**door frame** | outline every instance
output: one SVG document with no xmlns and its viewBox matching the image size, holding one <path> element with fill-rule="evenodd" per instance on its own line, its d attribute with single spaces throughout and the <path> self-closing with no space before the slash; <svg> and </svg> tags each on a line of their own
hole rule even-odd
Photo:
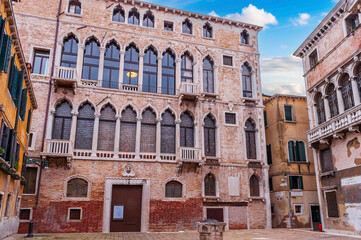
<svg viewBox="0 0 361 240">
<path fill-rule="evenodd" d="M 318 206 L 320 211 L 320 219 L 322 224 L 321 215 L 321 209 L 319 204 L 309 204 L 310 214 L 311 224 L 311 228 L 313 232 L 313 226 L 312 211 L 312 206 Z"/>
<path fill-rule="evenodd" d="M 141 218 L 141 232 L 148 232 L 149 218 L 150 192 L 150 179 L 137 179 L 115 178 L 105 178 L 104 204 L 103 217 L 103 233 L 110 233 L 111 209 L 111 205 L 113 185 L 142 185 L 142 197 Z"/>
<path fill-rule="evenodd" d="M 225 224 L 226 222 L 225 230 L 228 231 L 229 229 L 229 215 L 228 206 L 204 206 L 203 209 L 203 219 L 206 219 L 207 217 L 207 208 L 222 208 L 223 210 L 223 217 Z"/>
</svg>

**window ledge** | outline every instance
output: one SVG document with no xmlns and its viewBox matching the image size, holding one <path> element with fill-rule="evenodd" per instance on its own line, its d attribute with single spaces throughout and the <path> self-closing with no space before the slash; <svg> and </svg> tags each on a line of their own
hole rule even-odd
<svg viewBox="0 0 361 240">
<path fill-rule="evenodd" d="M 204 97 L 213 97 L 218 98 L 220 95 L 216 93 L 213 93 L 203 92 L 200 94 Z"/>
<path fill-rule="evenodd" d="M 78 197 L 80 198 L 72 197 L 65 197 L 61 199 L 63 200 L 61 201 L 77 201 L 75 202 L 84 201 L 90 201 L 90 197 L 84 198 L 82 198 Z"/>
<path fill-rule="evenodd" d="M 319 176 L 322 177 L 330 177 L 330 176 L 334 177 L 335 175 L 335 171 L 328 171 L 326 172 L 319 172 Z"/>
<path fill-rule="evenodd" d="M 292 123 L 296 124 L 296 121 L 294 120 L 284 120 L 285 123 Z"/>
<path fill-rule="evenodd" d="M 287 161 L 288 164 L 300 164 L 298 165 L 303 164 L 307 165 L 311 163 L 307 161 Z"/>
<path fill-rule="evenodd" d="M 184 33 L 182 32 L 181 34 L 187 36 L 195 38 L 193 37 L 196 37 L 192 34 Z"/>
<path fill-rule="evenodd" d="M 212 37 L 212 38 L 202 36 L 202 39 L 208 40 L 215 41 L 215 38 Z"/>
<path fill-rule="evenodd" d="M 67 220 L 67 222 L 73 223 L 77 223 L 83 221 L 81 220 Z"/>
<path fill-rule="evenodd" d="M 249 201 L 252 202 L 254 200 L 260 200 L 264 202 L 265 200 L 265 198 L 263 197 L 249 197 Z"/>
<path fill-rule="evenodd" d="M 19 220 L 20 223 L 26 223 L 32 221 L 30 220 Z"/>
<path fill-rule="evenodd" d="M 252 45 L 250 44 L 241 43 L 238 45 L 243 46 L 252 47 Z"/>
<path fill-rule="evenodd" d="M 66 12 L 65 15 L 68 16 L 82 18 L 82 14 L 77 14 Z"/>
<path fill-rule="evenodd" d="M 162 202 L 185 202 L 186 200 L 184 197 L 182 198 L 166 198 L 162 199 Z"/>
<path fill-rule="evenodd" d="M 216 202 L 220 201 L 220 197 L 218 196 L 203 196 L 203 201 L 206 201 L 204 202 L 209 201 L 218 201 Z"/>
<path fill-rule="evenodd" d="M 258 103 L 258 99 L 255 98 L 251 98 L 243 97 L 242 102 L 244 103 L 248 102 L 252 102 L 257 104 Z"/>
</svg>

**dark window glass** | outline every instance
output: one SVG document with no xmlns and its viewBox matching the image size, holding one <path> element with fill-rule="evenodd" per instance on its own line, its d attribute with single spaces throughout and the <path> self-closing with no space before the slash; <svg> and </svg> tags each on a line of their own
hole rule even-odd
<svg viewBox="0 0 361 240">
<path fill-rule="evenodd" d="M 142 115 L 141 132 L 141 141 L 140 152 L 149 153 L 155 153 L 156 151 L 156 116 L 152 109 L 149 108 L 144 111 Z"/>
<path fill-rule="evenodd" d="M 236 114 L 234 113 L 225 113 L 225 123 L 227 124 L 236 125 Z"/>
<path fill-rule="evenodd" d="M 270 191 L 273 191 L 273 183 L 272 178 L 269 178 L 269 187 Z"/>
<path fill-rule="evenodd" d="M 65 40 L 64 40 L 62 52 L 61 62 L 61 66 L 65 67 L 76 68 L 77 62 L 78 46 L 78 42 L 75 38 L 74 36 L 70 36 Z"/>
<path fill-rule="evenodd" d="M 252 175 L 250 179 L 250 196 L 253 197 L 258 197 L 260 196 L 259 185 L 259 180 L 257 176 L 253 175 Z"/>
<path fill-rule="evenodd" d="M 49 53 L 49 51 L 43 50 L 35 50 L 33 62 L 33 73 L 38 74 L 47 75 L 48 71 Z"/>
<path fill-rule="evenodd" d="M 113 12 L 113 16 L 112 20 L 116 22 L 123 22 L 124 24 L 125 20 L 125 13 L 122 7 L 121 6 L 117 6 L 114 10 Z"/>
<path fill-rule="evenodd" d="M 39 168 L 33 167 L 26 167 L 26 171 L 25 178 L 27 181 L 27 183 L 24 187 L 23 193 L 26 194 L 35 194 L 36 192 L 37 174 L 37 169 Z"/>
<path fill-rule="evenodd" d="M 300 141 L 295 141 L 297 142 L 291 141 L 289 141 L 288 144 L 289 157 L 289 161 L 294 162 L 292 161 L 301 162 L 305 162 L 307 161 L 306 156 L 306 151 L 304 142 Z"/>
<path fill-rule="evenodd" d="M 139 15 L 140 17 L 138 10 L 135 8 L 134 8 L 129 12 L 128 23 L 134 25 L 139 25 L 140 21 L 139 20 Z"/>
<path fill-rule="evenodd" d="M 317 49 L 315 49 L 309 56 L 310 69 L 311 68 L 313 68 L 318 62 Z"/>
<path fill-rule="evenodd" d="M 87 103 L 80 107 L 79 112 L 77 119 L 76 135 L 75 140 L 75 149 L 78 149 L 91 150 L 92 148 L 93 133 L 94 127 L 94 115 L 95 111 L 93 107 L 88 103 Z"/>
<path fill-rule="evenodd" d="M 213 64 L 212 60 L 208 57 L 204 59 L 203 64 L 203 91 L 209 93 L 214 93 L 214 73 Z"/>
<path fill-rule="evenodd" d="M 79 1 L 75 0 L 71 0 L 69 3 L 69 5 L 68 12 L 74 14 L 81 14 L 81 3 Z"/>
<path fill-rule="evenodd" d="M 4 120 L 2 120 L 2 126 L 1 142 L 0 146 L 1 146 L 5 151 L 0 157 L 2 157 L 5 161 L 10 162 L 10 149 L 12 138 L 12 131 L 4 124 Z"/>
<path fill-rule="evenodd" d="M 252 90 L 252 83 L 251 68 L 246 64 L 245 63 L 242 67 L 242 79 L 243 93 L 243 97 L 251 98 L 253 97 Z"/>
<path fill-rule="evenodd" d="M 139 53 L 136 47 L 132 44 L 126 48 L 125 58 L 124 63 L 124 76 L 123 81 L 125 85 L 131 85 L 136 86 L 138 85 L 139 65 Z"/>
<path fill-rule="evenodd" d="M 186 19 L 182 24 L 182 33 L 191 34 L 192 34 L 192 24 L 189 19 Z"/>
<path fill-rule="evenodd" d="M 347 74 L 345 74 L 341 77 L 340 82 L 340 86 L 345 109 L 346 111 L 354 106 L 354 102 L 352 90 L 352 87 L 349 75 Z"/>
<path fill-rule="evenodd" d="M 180 182 L 176 181 L 171 181 L 166 184 L 166 194 L 165 194 L 167 198 L 181 198 L 182 196 L 182 184 Z"/>
<path fill-rule="evenodd" d="M 215 120 L 209 115 L 205 118 L 204 123 L 204 144 L 205 156 L 215 157 L 216 155 L 216 129 Z"/>
<path fill-rule="evenodd" d="M 347 34 L 349 34 L 353 32 L 358 26 L 360 24 L 359 19 L 359 15 L 357 14 L 351 14 L 345 19 L 346 25 Z"/>
<path fill-rule="evenodd" d="M 29 133 L 28 142 L 28 148 L 32 148 L 33 147 L 32 144 L 33 140 L 33 136 L 34 134 L 33 133 Z"/>
<path fill-rule="evenodd" d="M 169 31 L 173 31 L 173 24 L 174 23 L 165 21 L 164 24 L 164 30 Z"/>
<path fill-rule="evenodd" d="M 330 112 L 331 117 L 333 117 L 337 116 L 339 112 L 338 108 L 337 93 L 333 84 L 331 84 L 327 87 L 326 94 L 328 96 L 328 100 L 329 104 Z"/>
<path fill-rule="evenodd" d="M 303 180 L 302 176 L 289 176 L 289 183 L 290 189 L 303 189 Z"/>
<path fill-rule="evenodd" d="M 162 93 L 165 94 L 174 95 L 175 93 L 175 57 L 170 50 L 168 50 L 164 53 L 162 61 Z"/>
<path fill-rule="evenodd" d="M 320 150 L 320 160 L 321 170 L 322 172 L 326 172 L 333 171 L 334 169 L 334 167 L 332 153 L 330 148 L 328 148 L 326 149 Z"/>
<path fill-rule="evenodd" d="M 157 54 L 154 50 L 154 49 L 150 47 L 146 51 L 144 57 L 143 80 L 142 92 L 157 92 Z"/>
<path fill-rule="evenodd" d="M 121 121 L 120 134 L 120 139 L 119 148 L 121 152 L 135 152 L 136 138 L 136 132 L 137 118 L 136 113 L 131 107 L 127 107 L 122 113 Z"/>
<path fill-rule="evenodd" d="M 332 191 L 330 192 L 326 192 L 325 194 L 327 207 L 328 217 L 333 217 L 337 218 L 339 217 L 338 206 L 337 195 L 336 191 Z"/>
<path fill-rule="evenodd" d="M 20 209 L 19 220 L 30 220 L 31 209 Z"/>
<path fill-rule="evenodd" d="M 56 111 L 54 115 L 53 127 L 52 132 L 52 139 L 56 139 L 69 140 L 70 138 L 71 125 L 72 119 L 72 115 L 71 113 L 72 109 L 68 102 L 67 101 L 63 101 L 62 103 L 57 106 Z"/>
<path fill-rule="evenodd" d="M 181 61 L 181 80 L 182 82 L 186 82 L 193 83 L 193 60 L 189 53 L 186 53 L 182 56 Z"/>
<path fill-rule="evenodd" d="M 175 127 L 175 118 L 171 111 L 167 110 L 162 116 L 161 131 L 161 153 L 165 153 L 174 154 L 176 150 L 175 143 L 176 128 Z"/>
<path fill-rule="evenodd" d="M 117 89 L 118 87 L 119 77 L 120 57 L 120 50 L 119 48 L 115 42 L 112 42 L 107 46 L 104 58 L 104 64 L 103 81 L 102 86 L 108 88 L 112 88 Z"/>
<path fill-rule="evenodd" d="M 271 144 L 268 144 L 267 147 L 267 161 L 268 165 L 271 165 L 272 163 L 272 151 Z"/>
<path fill-rule="evenodd" d="M 69 212 L 69 220 L 81 220 L 81 209 L 70 209 Z"/>
<path fill-rule="evenodd" d="M 86 43 L 85 48 L 83 64 L 83 68 L 82 79 L 93 80 L 98 80 L 99 61 L 100 51 L 99 45 L 95 39 L 92 39 Z"/>
<path fill-rule="evenodd" d="M 223 65 L 228 66 L 233 66 L 233 58 L 229 56 L 223 56 Z"/>
<path fill-rule="evenodd" d="M 9 216 L 10 204 L 11 204 L 12 196 L 11 194 L 8 194 L 6 203 L 5 208 L 4 216 L 7 217 Z"/>
<path fill-rule="evenodd" d="M 291 105 L 284 105 L 285 117 L 285 121 L 294 121 L 293 116 L 293 109 Z"/>
<path fill-rule="evenodd" d="M 180 146 L 185 147 L 194 147 L 194 124 L 192 116 L 187 112 L 186 112 L 181 116 L 180 131 Z"/>
<path fill-rule="evenodd" d="M 266 110 L 262 113 L 264 113 L 264 125 L 267 126 L 268 126 L 268 120 L 267 115 L 267 111 Z"/>
<path fill-rule="evenodd" d="M 360 97 L 361 99 L 361 64 L 359 64 L 356 68 L 355 74 L 358 87 Z"/>
<path fill-rule="evenodd" d="M 213 29 L 212 28 L 210 24 L 208 23 L 206 23 L 203 27 L 203 37 L 212 38 Z"/>
<path fill-rule="evenodd" d="M 26 132 L 29 133 L 32 120 L 32 112 L 30 108 L 28 111 L 28 118 Z"/>
<path fill-rule="evenodd" d="M 318 120 L 318 124 L 320 124 L 326 121 L 325 110 L 324 104 L 324 100 L 322 99 L 322 95 L 321 93 L 317 93 L 315 97 L 315 106 L 317 114 Z"/>
<path fill-rule="evenodd" d="M 79 197 L 83 198 L 87 197 L 88 191 L 88 183 L 86 180 L 78 178 L 76 178 L 68 181 L 67 186 L 67 197 Z"/>
<path fill-rule="evenodd" d="M 115 128 L 116 123 L 116 119 L 115 117 L 116 113 L 112 106 L 108 105 L 106 106 L 105 106 L 101 112 L 101 115 L 99 121 L 98 145 L 98 150 L 107 151 L 114 151 Z"/>
<path fill-rule="evenodd" d="M 256 129 L 255 125 L 252 120 L 247 120 L 245 125 L 246 129 L 245 128 L 246 139 L 247 157 L 247 159 L 257 159 L 256 148 Z"/>
<path fill-rule="evenodd" d="M 243 30 L 245 31 L 241 32 L 240 37 L 241 35 L 241 43 L 244 44 L 249 44 L 249 35 L 247 31 L 248 30 Z"/>
<path fill-rule="evenodd" d="M 206 175 L 204 179 L 204 184 L 205 196 L 216 196 L 216 180 L 214 175 L 210 173 Z"/>
<path fill-rule="evenodd" d="M 143 22 L 143 26 L 145 27 L 154 28 L 154 16 L 152 12 L 151 11 L 147 11 L 145 15 L 144 14 Z"/>
</svg>

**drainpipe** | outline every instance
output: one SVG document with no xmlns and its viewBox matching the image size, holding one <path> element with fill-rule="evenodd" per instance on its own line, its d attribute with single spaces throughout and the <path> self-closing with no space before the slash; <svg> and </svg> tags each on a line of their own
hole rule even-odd
<svg viewBox="0 0 361 240">
<path fill-rule="evenodd" d="M 49 86 L 48 93 L 46 109 L 44 124 L 43 130 L 42 143 L 42 152 L 44 152 L 45 139 L 46 133 L 46 129 L 48 118 L 49 113 L 50 103 L 52 88 L 52 83 L 55 65 L 55 58 L 57 43 L 59 27 L 59 20 L 62 2 L 62 0 L 59 0 L 59 4 L 58 11 L 56 18 L 57 18 L 56 26 L 54 43 L 53 50 L 53 54 L 51 70 L 49 82 Z M 41 165 L 40 169 L 38 185 L 36 199 L 36 207 L 38 207 L 39 198 L 40 190 L 40 185 L 42 173 L 43 166 L 43 162 L 41 160 Z"/>
</svg>

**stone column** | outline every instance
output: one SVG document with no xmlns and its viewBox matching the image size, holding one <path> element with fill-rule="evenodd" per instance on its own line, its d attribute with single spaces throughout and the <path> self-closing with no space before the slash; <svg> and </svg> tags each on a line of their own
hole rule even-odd
<svg viewBox="0 0 361 240">
<path fill-rule="evenodd" d="M 104 57 L 106 49 L 105 47 L 100 47 L 99 65 L 98 77 L 98 81 L 100 85 L 101 86 L 102 86 L 104 70 Z"/>
<path fill-rule="evenodd" d="M 352 90 L 353 94 L 354 101 L 355 105 L 356 106 L 360 104 L 360 95 L 358 89 L 357 78 L 355 77 L 351 77 Z"/>
<path fill-rule="evenodd" d="M 77 74 L 78 82 L 81 78 L 82 79 L 83 62 L 83 60 L 85 47 L 84 44 L 78 44 L 78 49 L 77 60 L 77 64 L 76 68 L 77 70 Z"/>
<path fill-rule="evenodd" d="M 328 96 L 324 96 L 323 98 L 325 110 L 326 120 L 327 121 L 331 118 L 330 109 L 328 98 Z"/>
<path fill-rule="evenodd" d="M 337 87 L 337 100 L 338 104 L 339 114 L 341 114 L 345 111 L 343 99 L 341 91 L 341 87 Z"/>
<path fill-rule="evenodd" d="M 220 145 L 221 144 L 220 137 L 220 133 L 219 124 L 216 124 L 216 157 L 220 157 L 220 148 L 221 150 Z"/>
<path fill-rule="evenodd" d="M 201 156 L 205 156 L 205 152 L 204 139 L 204 122 L 202 122 L 201 133 Z"/>
<path fill-rule="evenodd" d="M 176 71 L 175 86 L 175 94 L 178 94 L 181 80 L 181 60 L 180 58 L 175 60 L 176 62 Z"/>
<path fill-rule="evenodd" d="M 193 83 L 196 83 L 198 87 L 198 85 L 198 64 L 195 60 L 193 63 Z"/>
<path fill-rule="evenodd" d="M 55 109 L 51 109 L 49 114 L 48 119 L 46 131 L 46 139 L 52 139 L 52 130 L 54 118 L 55 113 Z"/>
<path fill-rule="evenodd" d="M 199 148 L 199 126 L 197 121 L 195 119 L 194 122 L 194 144 L 195 148 Z M 203 137 L 202 138 L 202 145 L 203 143 Z M 203 134 L 201 135 L 203 136 Z"/>
<path fill-rule="evenodd" d="M 156 59 L 158 60 L 157 63 L 158 67 L 157 72 L 157 93 L 161 93 L 162 91 L 162 62 L 163 56 L 160 56 Z"/>
<path fill-rule="evenodd" d="M 136 159 L 140 159 L 140 151 L 141 135 L 141 125 L 142 117 L 140 116 L 138 117 L 137 117 L 136 134 L 136 142 L 135 153 L 135 157 Z"/>
<path fill-rule="evenodd" d="M 218 87 L 219 83 L 218 80 L 219 82 L 218 75 L 218 67 L 216 64 L 214 67 L 214 93 L 217 94 L 218 94 Z M 254 84 L 256 82 L 252 80 L 253 86 Z"/>
<path fill-rule="evenodd" d="M 121 50 L 123 51 L 120 51 L 120 60 L 119 75 L 119 89 L 123 89 L 122 88 L 124 73 L 124 65 L 125 51 Z"/>
<path fill-rule="evenodd" d="M 55 56 L 53 56 L 55 59 L 55 67 L 56 67 L 60 66 L 61 62 L 62 52 L 63 47 L 63 43 L 59 41 L 57 45 Z M 56 71 L 55 69 L 55 73 L 56 75 Z"/>
<path fill-rule="evenodd" d="M 99 124 L 100 114 L 96 113 L 94 114 L 95 118 L 94 125 L 93 135 L 92 148 L 92 152 L 91 156 L 94 157 L 96 157 L 96 155 L 98 144 L 98 140 Z"/>
<path fill-rule="evenodd" d="M 180 119 L 175 121 L 176 127 L 176 135 L 175 150 L 177 158 L 181 157 L 178 154 L 178 150 L 180 147 L 180 125 L 181 121 Z"/>
<path fill-rule="evenodd" d="M 139 56 L 139 68 L 138 83 L 138 91 L 142 90 L 141 89 L 141 87 L 143 83 L 143 71 L 144 65 L 143 67 L 144 59 L 144 53 L 140 53 Z"/>
<path fill-rule="evenodd" d="M 156 121 L 157 121 L 156 128 L 156 160 L 161 160 L 160 156 L 161 152 L 161 126 L 162 118 L 157 118 Z"/>
<path fill-rule="evenodd" d="M 116 124 L 115 131 L 114 148 L 114 158 L 118 158 L 119 156 L 119 151 L 120 135 L 120 128 L 121 120 L 121 116 L 117 115 L 116 116 Z"/>
<path fill-rule="evenodd" d="M 76 130 L 77 122 L 77 117 L 79 113 L 75 111 L 72 111 L 72 119 L 71 128 L 70 137 L 70 141 L 74 149 L 75 145 Z"/>
</svg>

